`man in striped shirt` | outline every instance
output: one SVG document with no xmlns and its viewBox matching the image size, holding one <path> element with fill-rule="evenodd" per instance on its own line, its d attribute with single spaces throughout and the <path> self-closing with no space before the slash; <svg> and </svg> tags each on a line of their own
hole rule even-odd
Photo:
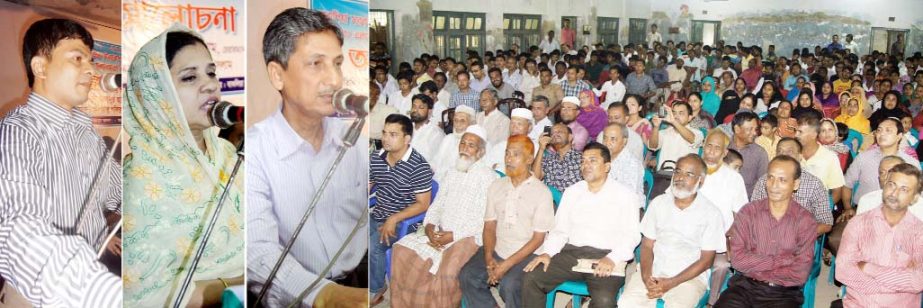
<svg viewBox="0 0 923 308">
<path fill-rule="evenodd" d="M 383 150 L 370 154 L 369 184 L 375 187 L 375 195 L 378 203 L 370 212 L 369 231 L 369 263 L 370 271 L 369 278 L 370 305 L 374 306 L 382 301 L 386 290 L 385 277 L 386 268 L 385 253 L 398 238 L 397 225 L 403 221 L 425 212 L 430 204 L 433 173 L 429 165 L 422 155 L 410 146 L 413 135 L 413 127 L 410 119 L 404 115 L 392 114 L 386 118 L 382 138 Z M 410 231 L 415 231 L 415 225 Z"/>
<path fill-rule="evenodd" d="M 728 239 L 732 267 L 738 271 L 731 279 L 726 290 L 721 295 L 714 307 L 718 308 L 731 307 L 799 307 L 805 301 L 801 290 L 808 277 L 812 264 L 817 223 L 811 213 L 799 205 L 792 196 L 795 189 L 799 186 L 801 167 L 798 161 L 790 156 L 779 155 L 770 162 L 767 174 L 767 184 L 768 198 L 751 202 L 743 207 L 737 214 Z"/>
<path fill-rule="evenodd" d="M 852 219 L 846 228 L 838 256 L 836 272 L 837 279 L 847 286 L 846 296 L 843 301 L 844 307 L 917 307 L 920 303 L 923 286 L 923 243 L 919 240 L 923 235 L 923 221 L 908 212 L 908 207 L 921 197 L 923 175 L 914 165 L 903 163 L 891 169 L 883 188 L 884 192 L 878 208 L 859 215 Z"/>
<path fill-rule="evenodd" d="M 120 279 L 95 260 L 106 238 L 107 230 L 104 212 L 118 212 L 121 199 L 121 167 L 108 157 L 105 144 L 95 131 L 87 114 L 74 108 L 86 103 L 94 71 L 91 60 L 92 36 L 85 28 L 73 21 L 61 19 L 47 19 L 36 22 L 26 31 L 23 47 L 23 57 L 31 90 L 26 104 L 15 109 L 0 121 L 0 277 L 7 280 L 4 293 L 18 291 L 31 306 L 80 307 L 121 307 L 122 291 Z"/>
</svg>

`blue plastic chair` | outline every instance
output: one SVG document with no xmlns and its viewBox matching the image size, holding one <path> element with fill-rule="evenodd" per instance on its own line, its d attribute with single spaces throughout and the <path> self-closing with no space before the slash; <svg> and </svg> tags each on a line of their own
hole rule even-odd
<svg viewBox="0 0 923 308">
<path fill-rule="evenodd" d="M 581 304 L 584 297 L 589 296 L 589 294 L 586 283 L 581 281 L 565 281 L 546 295 L 546 308 L 553 308 L 554 304 L 554 300 L 557 292 L 563 292 L 572 295 L 572 307 L 580 307 Z M 706 290 L 696 307 L 701 308 L 707 306 L 710 290 L 706 289 Z M 619 290 L 615 298 L 617 301 L 624 290 L 624 284 Z M 664 307 L 665 302 L 661 299 L 657 299 L 657 307 Z M 709 278 L 712 272 L 709 268 L 708 273 Z M 725 283 L 726 285 L 727 278 L 725 278 Z M 640 274 L 638 271 L 634 274 Z"/>
<path fill-rule="evenodd" d="M 410 227 L 418 223 L 422 222 L 425 217 L 426 212 L 424 212 L 410 218 L 406 219 L 399 224 L 398 227 L 396 238 L 391 244 L 398 241 L 403 237 L 408 234 Z M 438 183 L 433 179 L 431 182 L 431 197 L 430 204 L 432 204 L 435 199 L 439 189 Z M 386 277 L 390 277 L 391 255 L 392 249 L 389 248 L 386 252 L 386 266 L 385 271 Z"/>
<path fill-rule="evenodd" d="M 646 209 L 650 202 L 654 183 L 654 179 L 653 174 L 651 170 L 645 167 L 644 172 L 644 182 L 646 186 L 646 198 L 645 209 Z"/>
<path fill-rule="evenodd" d="M 560 204 L 561 199 L 563 193 L 554 187 L 546 184 L 552 195 L 555 210 L 558 210 L 557 209 Z"/>
<path fill-rule="evenodd" d="M 849 131 L 847 137 L 843 142 L 849 147 L 851 155 L 854 159 L 857 154 L 863 143 L 863 136 L 859 132 L 849 128 Z M 853 148 L 852 143 L 853 139 L 857 141 L 857 145 L 856 148 Z"/>
</svg>

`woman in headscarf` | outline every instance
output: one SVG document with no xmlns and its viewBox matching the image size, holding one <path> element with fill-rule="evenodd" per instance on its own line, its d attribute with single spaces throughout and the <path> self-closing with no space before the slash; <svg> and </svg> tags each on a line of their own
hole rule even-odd
<svg viewBox="0 0 923 308">
<path fill-rule="evenodd" d="M 714 116 L 717 112 L 721 104 L 721 100 L 719 96 L 715 93 L 716 81 L 711 76 L 707 76 L 703 78 L 702 85 L 701 97 L 702 101 L 702 110 L 708 113 L 709 117 Z"/>
<path fill-rule="evenodd" d="M 124 96 L 123 126 L 130 137 L 131 154 L 126 158 L 124 170 L 124 260 L 123 264 L 124 302 L 126 307 L 162 307 L 174 303 L 186 276 L 206 225 L 215 211 L 220 194 L 226 189 L 227 182 L 237 158 L 235 146 L 217 136 L 219 129 L 212 124 L 207 113 L 220 99 L 220 87 L 216 72 L 216 66 L 203 40 L 188 29 L 177 25 L 149 41 L 136 53 L 129 70 L 129 81 Z M 220 303 L 221 292 L 230 284 L 243 284 L 244 248 L 242 177 L 230 184 L 230 190 L 210 239 L 193 277 L 193 281 L 182 300 L 182 306 L 208 306 Z"/>
<path fill-rule="evenodd" d="M 747 93 L 746 88 L 747 90 L 746 80 L 739 78 L 734 81 L 733 88 L 724 91 L 721 98 L 721 104 L 718 111 L 714 118 L 720 120 L 730 115 L 734 115 L 738 111 L 741 98 Z"/>
<path fill-rule="evenodd" d="M 578 93 L 578 98 L 580 101 L 580 109 L 576 121 L 581 125 L 587 129 L 589 136 L 589 140 L 595 140 L 596 136 L 606 127 L 608 119 L 606 111 L 599 106 L 599 99 L 592 90 L 585 90 Z"/>
<path fill-rule="evenodd" d="M 869 118 L 874 110 L 872 106 L 868 103 L 866 93 L 861 86 L 851 87 L 849 93 L 851 98 L 856 98 L 863 107 L 863 115 L 867 118 Z M 842 106 L 844 101 L 841 97 L 840 101 Z M 841 93 L 842 97 L 842 93 L 846 93 L 845 91 Z"/>
<path fill-rule="evenodd" d="M 871 132 L 869 121 L 863 114 L 863 110 L 864 106 L 855 98 L 849 98 L 846 103 L 842 104 L 840 114 L 835 120 L 837 122 L 846 124 L 849 128 L 858 132 L 864 135 L 870 134 Z"/>
<path fill-rule="evenodd" d="M 881 108 L 874 112 L 869 118 L 870 127 L 872 131 L 876 130 L 878 126 L 884 119 L 892 117 L 897 118 L 899 121 L 904 112 L 901 108 L 899 103 L 900 93 L 894 89 L 886 93 L 882 101 Z"/>
<path fill-rule="evenodd" d="M 792 117 L 799 118 L 803 115 L 808 113 L 812 113 L 818 116 L 818 118 L 823 118 L 823 113 L 821 108 L 819 102 L 815 101 L 812 90 L 807 88 L 803 88 L 800 92 L 793 104 L 795 106 L 792 112 Z"/>
</svg>

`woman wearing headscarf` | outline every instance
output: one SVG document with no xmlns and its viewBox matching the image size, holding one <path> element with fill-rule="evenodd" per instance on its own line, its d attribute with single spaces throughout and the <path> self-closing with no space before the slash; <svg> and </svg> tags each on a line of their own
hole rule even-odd
<svg viewBox="0 0 923 308">
<path fill-rule="evenodd" d="M 595 140 L 596 136 L 606 127 L 608 119 L 606 111 L 599 106 L 599 100 L 592 90 L 584 90 L 579 93 L 578 97 L 580 101 L 580 109 L 576 121 L 581 125 L 587 129 L 589 136 L 589 140 Z"/>
<path fill-rule="evenodd" d="M 202 237 L 202 232 L 215 211 L 220 194 L 225 190 L 229 176 L 237 158 L 234 145 L 217 137 L 219 129 L 212 124 L 206 113 L 220 100 L 220 87 L 216 73 L 216 66 L 203 40 L 188 29 L 177 25 L 149 41 L 136 54 L 129 69 L 129 80 L 124 96 L 123 126 L 130 137 L 131 154 L 126 158 L 124 170 L 124 260 L 123 264 L 124 302 L 126 307 L 161 307 L 172 304 L 177 297 Z M 242 177 L 230 184 L 229 194 L 207 246 L 193 276 L 193 281 L 182 300 L 182 306 L 207 306 L 219 303 L 221 293 L 230 284 L 242 284 L 244 268 L 244 241 L 242 197 Z"/>
<path fill-rule="evenodd" d="M 869 118 L 870 127 L 872 131 L 876 130 L 878 126 L 884 119 L 892 117 L 897 118 L 899 122 L 904 112 L 900 107 L 899 98 L 900 100 L 900 93 L 894 89 L 886 93 L 882 101 L 881 108 L 874 112 Z"/>
<path fill-rule="evenodd" d="M 863 114 L 863 110 L 864 106 L 855 98 L 849 98 L 846 103 L 842 104 L 840 114 L 835 120 L 837 122 L 846 124 L 849 128 L 858 132 L 864 135 L 870 134 L 871 132 L 869 121 Z"/>
<path fill-rule="evenodd" d="M 796 118 L 800 118 L 803 114 L 813 113 L 820 118 L 824 118 L 822 109 L 823 110 L 818 102 L 814 100 L 813 91 L 807 88 L 802 88 L 800 93 L 793 102 L 794 107 L 792 113 L 792 117 Z"/>
<path fill-rule="evenodd" d="M 702 99 L 702 110 L 708 113 L 709 116 L 713 116 L 717 113 L 719 108 L 721 104 L 721 100 L 719 96 L 715 93 L 716 87 L 716 81 L 711 76 L 707 76 L 703 78 L 702 85 L 702 91 L 700 92 Z"/>
<path fill-rule="evenodd" d="M 721 103 L 716 115 L 714 115 L 716 120 L 720 120 L 725 118 L 729 115 L 734 115 L 739 109 L 739 104 L 741 99 L 747 92 L 746 80 L 739 78 L 735 80 L 732 88 L 724 91 L 721 97 Z"/>
</svg>

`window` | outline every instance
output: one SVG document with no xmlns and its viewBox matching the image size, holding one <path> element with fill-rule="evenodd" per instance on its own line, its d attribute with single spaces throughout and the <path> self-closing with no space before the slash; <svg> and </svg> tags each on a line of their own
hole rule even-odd
<svg viewBox="0 0 923 308">
<path fill-rule="evenodd" d="M 618 35 L 619 19 L 610 17 L 597 17 L 597 25 L 598 29 L 597 32 L 598 37 L 597 39 L 599 43 L 604 45 L 614 44 L 618 44 Z"/>
<path fill-rule="evenodd" d="M 629 18 L 629 43 L 638 44 L 644 42 L 646 38 L 647 19 L 633 18 Z"/>
<path fill-rule="evenodd" d="M 433 24 L 435 48 L 437 54 L 441 57 L 452 57 L 459 61 L 464 61 L 467 50 L 474 50 L 483 56 L 485 36 L 486 35 L 485 26 L 485 13 L 454 12 L 444 11 L 433 11 Z"/>
<path fill-rule="evenodd" d="M 370 40 L 370 51 L 376 53 L 381 53 L 374 48 L 377 43 L 383 43 L 387 47 L 384 51 L 393 57 L 394 53 L 394 34 L 393 11 L 377 10 L 370 10 L 369 14 Z"/>
<path fill-rule="evenodd" d="M 701 42 L 705 45 L 709 45 L 714 47 L 720 38 L 720 21 L 715 21 L 693 20 L 692 23 L 692 33 L 691 42 Z"/>
<path fill-rule="evenodd" d="M 539 27 L 541 20 L 541 15 L 535 15 L 504 14 L 503 25 L 504 33 L 507 44 L 506 48 L 510 48 L 514 44 L 518 44 L 521 50 L 527 50 L 531 46 L 537 46 L 541 41 L 541 35 Z"/>
</svg>

